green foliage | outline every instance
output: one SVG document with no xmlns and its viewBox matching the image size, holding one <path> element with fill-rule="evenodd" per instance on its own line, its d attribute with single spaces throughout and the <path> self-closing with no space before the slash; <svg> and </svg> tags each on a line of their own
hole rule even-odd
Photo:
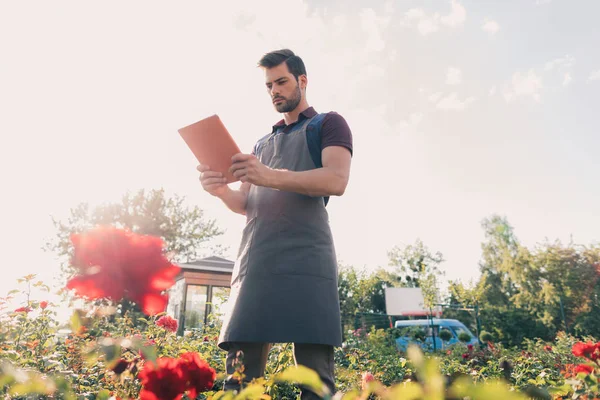
<svg viewBox="0 0 600 400">
<path fill-rule="evenodd" d="M 136 193 L 126 193 L 119 202 L 105 204 L 92 208 L 87 204 L 83 202 L 70 210 L 70 215 L 65 221 L 53 220 L 57 235 L 55 239 L 48 242 L 45 246 L 46 250 L 52 251 L 66 262 L 72 251 L 70 240 L 70 235 L 100 225 L 111 225 L 121 228 L 127 228 L 137 233 L 152 235 L 162 238 L 165 243 L 165 251 L 170 255 L 171 259 L 177 262 L 187 262 L 198 258 L 204 245 L 213 238 L 223 233 L 217 226 L 215 220 L 206 220 L 203 211 L 198 207 L 189 207 L 185 205 L 185 198 L 179 196 L 167 197 L 163 189 L 146 191 L 142 189 Z M 218 253 L 218 249 L 213 249 L 211 255 Z M 69 267 L 66 263 L 63 268 L 68 271 Z"/>
<path fill-rule="evenodd" d="M 530 249 L 521 245 L 506 218 L 495 215 L 483 221 L 485 240 L 482 246 L 481 279 L 468 287 L 459 282 L 450 282 L 448 302 L 479 306 L 482 326 L 502 343 L 516 346 L 529 337 L 536 337 L 550 341 L 561 331 L 567 331 L 581 335 L 600 335 L 600 267 L 600 245 L 586 247 L 573 244 L 564 245 L 559 242 L 547 242 Z M 460 316 L 461 320 L 473 320 L 473 316 L 467 315 L 463 312 L 450 311 L 445 314 L 450 318 Z"/>
<path fill-rule="evenodd" d="M 389 265 L 395 268 L 400 276 L 404 275 L 406 287 L 421 287 L 426 308 L 432 308 L 435 304 L 439 302 L 439 289 L 437 283 L 438 278 L 443 275 L 438 266 L 444 261 L 443 256 L 440 252 L 433 253 L 425 246 L 421 240 L 417 240 L 414 245 L 408 245 L 402 248 L 397 246 L 392 249 L 388 254 L 389 260 Z"/>
<path fill-rule="evenodd" d="M 493 335 L 490 333 L 486 331 L 482 331 L 479 338 L 481 342 L 485 343 L 492 342 L 493 342 Z"/>
<path fill-rule="evenodd" d="M 453 336 L 451 332 L 447 329 L 442 329 L 439 333 L 439 338 L 444 341 L 446 342 L 450 340 L 452 337 Z"/>
<path fill-rule="evenodd" d="M 464 343 L 469 342 L 472 338 L 469 334 L 465 332 L 461 332 L 458 336 L 459 341 L 464 342 Z"/>
<path fill-rule="evenodd" d="M 137 374 L 144 362 L 154 360 L 158 357 L 176 357 L 184 352 L 197 351 L 218 373 L 214 389 L 201 395 L 202 399 L 260 399 L 267 395 L 274 399 L 296 399 L 299 393 L 299 386 L 306 386 L 330 399 L 326 388 L 314 372 L 294 365 L 291 345 L 276 344 L 269 355 L 265 377 L 246 385 L 240 394 L 220 391 L 225 377 L 224 364 L 225 353 L 215 346 L 219 325 L 211 325 L 181 337 L 155 324 L 160 315 L 134 320 L 130 313 L 110 317 L 115 308 L 104 305 L 91 305 L 87 310 L 75 310 L 68 326 L 60 326 L 56 321 L 53 306 L 28 297 L 26 312 L 5 312 L 1 314 L 0 339 L 0 396 L 7 398 L 138 398 L 141 387 Z M 344 347 L 335 351 L 337 389 L 341 392 L 335 399 L 405 399 L 482 399 L 571 398 L 576 395 L 598 396 L 597 375 L 568 375 L 571 366 L 585 361 L 572 355 L 571 348 L 577 340 L 572 336 L 560 333 L 552 343 L 541 340 L 525 340 L 520 349 L 508 348 L 501 345 L 471 346 L 459 343 L 448 346 L 441 352 L 423 354 L 413 347 L 406 353 L 400 353 L 395 344 L 399 329 L 372 329 L 367 332 L 352 332 Z M 28 294 L 31 286 L 38 284 L 34 275 L 22 279 L 23 293 Z M 366 372 L 372 374 L 373 380 L 365 381 L 362 376 Z M 585 341 L 596 341 L 586 336 Z"/>
</svg>

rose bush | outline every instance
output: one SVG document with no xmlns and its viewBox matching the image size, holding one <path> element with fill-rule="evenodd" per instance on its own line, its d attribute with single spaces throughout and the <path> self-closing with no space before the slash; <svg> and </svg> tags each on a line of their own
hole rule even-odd
<svg viewBox="0 0 600 400">
<path fill-rule="evenodd" d="M 67 283 L 76 295 L 91 300 L 84 309 L 76 309 L 67 325 L 58 322 L 54 304 L 44 298 L 32 299 L 31 287 L 50 289 L 31 274 L 18 282 L 25 287 L 11 292 L 0 300 L 0 393 L 5 398 L 126 399 L 294 399 L 298 394 L 300 385 L 329 398 L 349 400 L 374 398 L 387 399 L 527 399 L 599 398 L 600 344 L 593 338 L 578 340 L 562 333 L 551 343 L 527 339 L 520 349 L 505 348 L 490 341 L 481 347 L 458 343 L 435 353 L 423 354 L 414 346 L 404 355 L 395 348 L 395 329 L 351 332 L 343 347 L 335 351 L 338 394 L 329 393 L 314 371 L 294 366 L 291 345 L 275 345 L 270 353 L 265 377 L 245 386 L 240 394 L 220 391 L 225 375 L 225 353 L 217 348 L 218 325 L 177 337 L 177 321 L 164 313 L 166 302 L 164 291 L 172 283 L 174 268 L 161 253 L 161 240 L 136 235 L 111 228 L 102 228 L 73 238 L 74 250 L 73 263 L 78 266 L 78 274 Z M 122 299 L 128 299 L 140 305 L 146 316 L 141 317 L 122 306 Z M 26 299 L 14 309 L 7 308 L 12 296 L 18 294 Z M 243 366 L 239 366 L 236 375 L 243 378 Z M 117 279 L 118 285 L 108 285 Z"/>
</svg>

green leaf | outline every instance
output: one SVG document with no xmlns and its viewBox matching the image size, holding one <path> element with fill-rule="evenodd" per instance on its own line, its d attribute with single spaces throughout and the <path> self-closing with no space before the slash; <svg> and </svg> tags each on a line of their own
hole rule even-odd
<svg viewBox="0 0 600 400">
<path fill-rule="evenodd" d="M 471 385 L 468 389 L 466 395 L 470 398 L 476 400 L 526 400 L 527 397 L 519 393 L 510 390 L 510 387 L 501 381 L 489 381 L 483 384 Z"/>
<path fill-rule="evenodd" d="M 78 333 L 81 328 L 82 324 L 80 316 L 78 311 L 76 310 L 75 310 L 72 315 L 70 319 L 71 330 L 76 333 L 77 331 Z"/>
<path fill-rule="evenodd" d="M 9 296 L 15 294 L 20 293 L 20 291 L 16 289 L 12 290 L 10 290 L 7 295 Z"/>
<path fill-rule="evenodd" d="M 220 391 L 216 393 L 215 394 L 212 398 L 209 399 L 214 400 L 233 400 L 235 395 L 234 394 L 234 393 L 230 391 L 224 392 L 226 391 Z"/>
<path fill-rule="evenodd" d="M 357 390 L 354 390 L 347 392 L 342 396 L 341 400 L 359 400 L 360 398 L 360 392 Z"/>
<path fill-rule="evenodd" d="M 423 388 L 418 384 L 414 382 L 409 382 L 405 383 L 400 383 L 395 385 L 390 388 L 388 399 L 397 399 L 412 400 L 421 399 L 424 395 Z"/>
<path fill-rule="evenodd" d="M 423 367 L 424 362 L 424 358 L 423 354 L 421 350 L 418 346 L 410 344 L 407 350 L 407 352 L 408 356 L 413 365 L 419 370 Z"/>
<path fill-rule="evenodd" d="M 153 362 L 155 362 L 157 358 L 157 354 L 156 347 L 154 346 L 144 346 L 141 348 L 142 356 L 147 360 Z"/>
<path fill-rule="evenodd" d="M 548 388 L 548 390 L 551 395 L 558 396 L 565 396 L 569 394 L 573 391 L 573 387 L 566 383 L 561 386 Z"/>
<path fill-rule="evenodd" d="M 240 392 L 233 400 L 252 400 L 258 398 L 263 394 L 265 389 L 263 385 L 258 383 L 254 383 L 249 385 Z"/>
<path fill-rule="evenodd" d="M 274 381 L 293 383 L 304 386 L 321 396 L 329 393 L 328 388 L 324 385 L 316 372 L 302 365 L 296 365 L 288 368 L 282 372 L 276 375 Z"/>
<path fill-rule="evenodd" d="M 121 355 L 121 347 L 116 344 L 112 343 L 107 345 L 100 345 L 100 350 L 101 350 L 105 360 L 107 368 L 113 368 L 120 359 Z"/>
<path fill-rule="evenodd" d="M 106 400 L 110 399 L 111 395 L 109 390 L 103 389 L 98 394 L 96 398 L 98 400 Z"/>
</svg>

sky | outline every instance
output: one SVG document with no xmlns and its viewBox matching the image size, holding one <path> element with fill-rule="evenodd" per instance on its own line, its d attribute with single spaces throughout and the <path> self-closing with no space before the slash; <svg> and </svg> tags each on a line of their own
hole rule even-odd
<svg viewBox="0 0 600 400">
<path fill-rule="evenodd" d="M 0 2 L 0 166 L 2 186 L 0 201 L 0 232 L 3 254 L 0 296 L 16 286 L 16 279 L 30 272 L 60 286 L 58 261 L 40 249 L 55 234 L 51 218 L 66 219 L 70 208 L 84 201 L 94 205 L 118 200 L 126 191 L 163 188 L 170 194 L 185 196 L 189 205 L 198 205 L 227 232 L 217 241 L 229 247 L 229 258 L 235 257 L 244 221 L 200 188 L 195 160 L 176 130 L 209 115 L 218 114 L 245 153 L 282 117 L 274 110 L 264 87 L 264 75 L 255 63 L 267 51 L 289 47 L 305 60 L 308 73 L 308 102 L 320 112 L 337 111 L 347 120 L 353 132 L 354 155 L 349 186 L 344 196 L 331 199 L 328 208 L 340 263 L 370 270 L 387 265 L 387 251 L 422 240 L 431 250 L 443 253 L 445 279 L 468 281 L 478 277 L 483 235 L 481 220 L 494 214 L 506 216 L 523 244 L 531 247 L 548 239 L 590 245 L 600 241 L 600 131 L 600 61 L 597 1 L 534 0 L 490 1 L 392 1 L 266 0 L 209 2 L 105 1 L 100 3 L 60 1 Z"/>
</svg>

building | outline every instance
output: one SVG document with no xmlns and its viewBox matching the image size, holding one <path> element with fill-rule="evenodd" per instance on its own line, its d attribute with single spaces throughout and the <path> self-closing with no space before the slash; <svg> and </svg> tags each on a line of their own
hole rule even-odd
<svg viewBox="0 0 600 400">
<path fill-rule="evenodd" d="M 223 258 L 212 256 L 188 263 L 178 264 L 182 271 L 177 275 L 175 284 L 169 291 L 169 301 L 167 307 L 167 314 L 178 320 L 179 324 L 178 335 L 193 329 L 197 329 L 210 322 L 208 316 L 219 309 L 228 297 L 234 262 Z"/>
</svg>

